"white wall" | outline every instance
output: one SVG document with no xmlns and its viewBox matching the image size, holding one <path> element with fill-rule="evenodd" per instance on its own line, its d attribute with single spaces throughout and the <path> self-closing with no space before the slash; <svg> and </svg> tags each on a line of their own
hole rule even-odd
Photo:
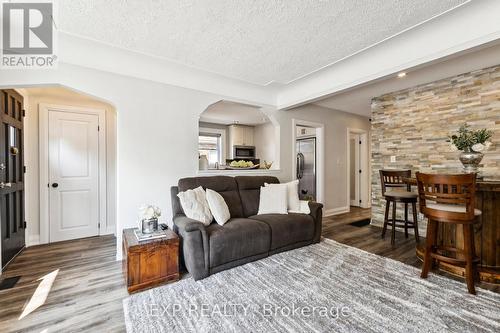
<svg viewBox="0 0 500 333">
<path fill-rule="evenodd" d="M 107 162 L 106 168 L 107 178 L 107 202 L 106 233 L 114 233 L 116 229 L 116 179 L 116 112 L 111 105 L 69 90 L 57 87 L 51 88 L 29 88 L 19 90 L 25 98 L 25 105 L 26 115 L 24 124 L 25 162 L 27 169 L 25 177 L 25 206 L 27 226 L 26 242 L 28 246 L 39 244 L 40 234 L 40 207 L 39 188 L 40 184 L 39 173 L 39 104 L 43 103 L 70 106 L 104 109 L 106 116 L 106 140 Z"/>
<path fill-rule="evenodd" d="M 198 117 L 209 105 L 222 99 L 231 100 L 229 96 L 223 96 L 167 85 L 66 64 L 60 64 L 58 70 L 36 71 L 3 71 L 0 80 L 0 88 L 42 84 L 61 84 L 86 93 L 92 96 L 97 96 L 113 105 L 117 113 L 117 251 L 117 257 L 121 260 L 121 237 L 123 228 L 137 226 L 137 208 L 143 203 L 155 204 L 161 207 L 165 220 L 171 218 L 171 210 L 169 192 L 170 186 L 177 184 L 178 178 L 197 175 Z M 265 112 L 273 116 L 277 131 L 281 132 L 279 149 L 281 171 L 276 175 L 283 181 L 290 180 L 292 176 L 292 167 L 295 160 L 292 150 L 292 118 L 308 120 L 325 124 L 326 134 L 326 210 L 345 206 L 347 185 L 345 164 L 346 150 L 346 127 L 370 129 L 366 118 L 311 105 L 287 111 L 278 111 L 264 104 Z"/>
<path fill-rule="evenodd" d="M 273 163 L 277 161 L 276 152 L 277 154 L 276 143 L 276 137 L 275 126 L 270 122 L 266 122 L 268 123 L 261 124 L 254 127 L 254 145 L 256 149 L 256 155 L 260 160 L 262 164 L 266 161 L 268 162 L 273 162 L 272 169 L 276 169 L 276 164 Z"/>
<path fill-rule="evenodd" d="M 287 179 L 291 179 L 292 175 L 292 166 L 295 161 L 294 151 L 291 141 L 293 128 L 292 127 L 292 119 L 305 120 L 318 123 L 325 124 L 325 198 L 324 202 L 325 206 L 324 210 L 327 214 L 344 210 L 349 209 L 349 203 L 347 199 L 347 192 L 349 183 L 347 177 L 347 128 L 351 128 L 362 129 L 368 131 L 370 130 L 370 123 L 368 118 L 310 104 L 286 111 L 278 111 L 274 113 L 280 124 L 281 132 L 281 167 L 283 175 L 287 175 Z"/>
<path fill-rule="evenodd" d="M 137 208 L 143 203 L 151 203 L 160 206 L 164 214 L 163 219 L 169 219 L 171 215 L 169 188 L 177 183 L 179 178 L 196 175 L 198 167 L 197 159 L 198 131 L 198 117 L 207 106 L 228 97 L 216 95 L 118 75 L 71 65 L 60 64 L 58 70 L 36 71 L 2 71 L 0 78 L 0 87 L 7 87 L 43 84 L 61 84 L 108 101 L 115 107 L 117 114 L 117 168 L 118 176 L 117 189 L 118 193 L 117 208 L 117 241 L 118 258 L 121 258 L 121 237 L 123 228 L 137 226 Z"/>
</svg>

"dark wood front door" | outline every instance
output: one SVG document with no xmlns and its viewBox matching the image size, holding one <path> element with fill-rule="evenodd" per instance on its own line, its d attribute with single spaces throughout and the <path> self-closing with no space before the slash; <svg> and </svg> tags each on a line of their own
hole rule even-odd
<svg viewBox="0 0 500 333">
<path fill-rule="evenodd" d="M 24 179 L 23 136 L 23 120 L 24 114 L 23 101 L 23 97 L 14 90 L 0 90 L 1 119 L 0 134 L 0 206 L 1 240 L 2 268 L 25 247 Z"/>
</svg>

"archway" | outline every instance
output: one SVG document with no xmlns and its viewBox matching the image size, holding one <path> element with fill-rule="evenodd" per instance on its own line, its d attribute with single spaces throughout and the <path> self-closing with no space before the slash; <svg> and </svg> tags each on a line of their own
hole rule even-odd
<svg viewBox="0 0 500 333">
<path fill-rule="evenodd" d="M 272 115 L 266 113 L 264 107 L 223 100 L 209 105 L 200 115 L 199 119 L 198 148 L 199 164 L 200 170 L 215 170 L 264 169 L 279 170 L 279 148 L 280 142 L 279 125 Z"/>
</svg>

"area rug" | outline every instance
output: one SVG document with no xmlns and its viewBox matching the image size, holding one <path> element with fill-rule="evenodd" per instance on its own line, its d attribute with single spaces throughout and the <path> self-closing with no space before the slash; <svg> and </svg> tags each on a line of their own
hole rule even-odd
<svg viewBox="0 0 500 333">
<path fill-rule="evenodd" d="M 394 332 L 500 332 L 500 294 L 477 288 L 477 296 L 469 295 L 465 284 L 431 273 L 427 280 L 420 279 L 418 269 L 390 259 L 373 254 L 329 240 L 324 239 L 321 243 L 282 253 L 216 274 L 200 281 L 195 281 L 191 278 L 133 295 L 123 301 L 127 332 Z"/>
</svg>

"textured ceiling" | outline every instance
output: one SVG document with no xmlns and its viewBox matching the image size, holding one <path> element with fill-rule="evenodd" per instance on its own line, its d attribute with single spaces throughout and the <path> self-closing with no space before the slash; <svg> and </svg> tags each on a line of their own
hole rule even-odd
<svg viewBox="0 0 500 333">
<path fill-rule="evenodd" d="M 500 40 L 489 47 L 481 48 L 471 52 L 470 50 L 460 55 L 454 55 L 430 64 L 414 69 L 409 70 L 404 78 L 399 78 L 395 75 L 364 85 L 353 88 L 349 90 L 317 101 L 312 104 L 314 104 L 328 108 L 362 115 L 367 117 L 371 116 L 371 99 L 390 92 L 398 91 L 461 74 L 471 71 L 485 68 L 499 64 L 500 54 Z"/>
<path fill-rule="evenodd" d="M 160 0 L 125 1 L 121 0 L 73 0 L 59 2 L 58 28 L 63 31 L 139 52 L 162 57 L 181 64 L 237 79 L 264 85 L 272 82 L 287 83 L 313 72 L 468 1 L 464 0 L 307 0 Z"/>
<path fill-rule="evenodd" d="M 205 122 L 226 125 L 235 124 L 235 123 L 243 125 L 257 125 L 265 123 L 269 121 L 267 117 L 257 108 L 252 106 L 243 104 L 226 101 L 222 101 L 209 106 L 200 116 L 200 121 Z"/>
</svg>

